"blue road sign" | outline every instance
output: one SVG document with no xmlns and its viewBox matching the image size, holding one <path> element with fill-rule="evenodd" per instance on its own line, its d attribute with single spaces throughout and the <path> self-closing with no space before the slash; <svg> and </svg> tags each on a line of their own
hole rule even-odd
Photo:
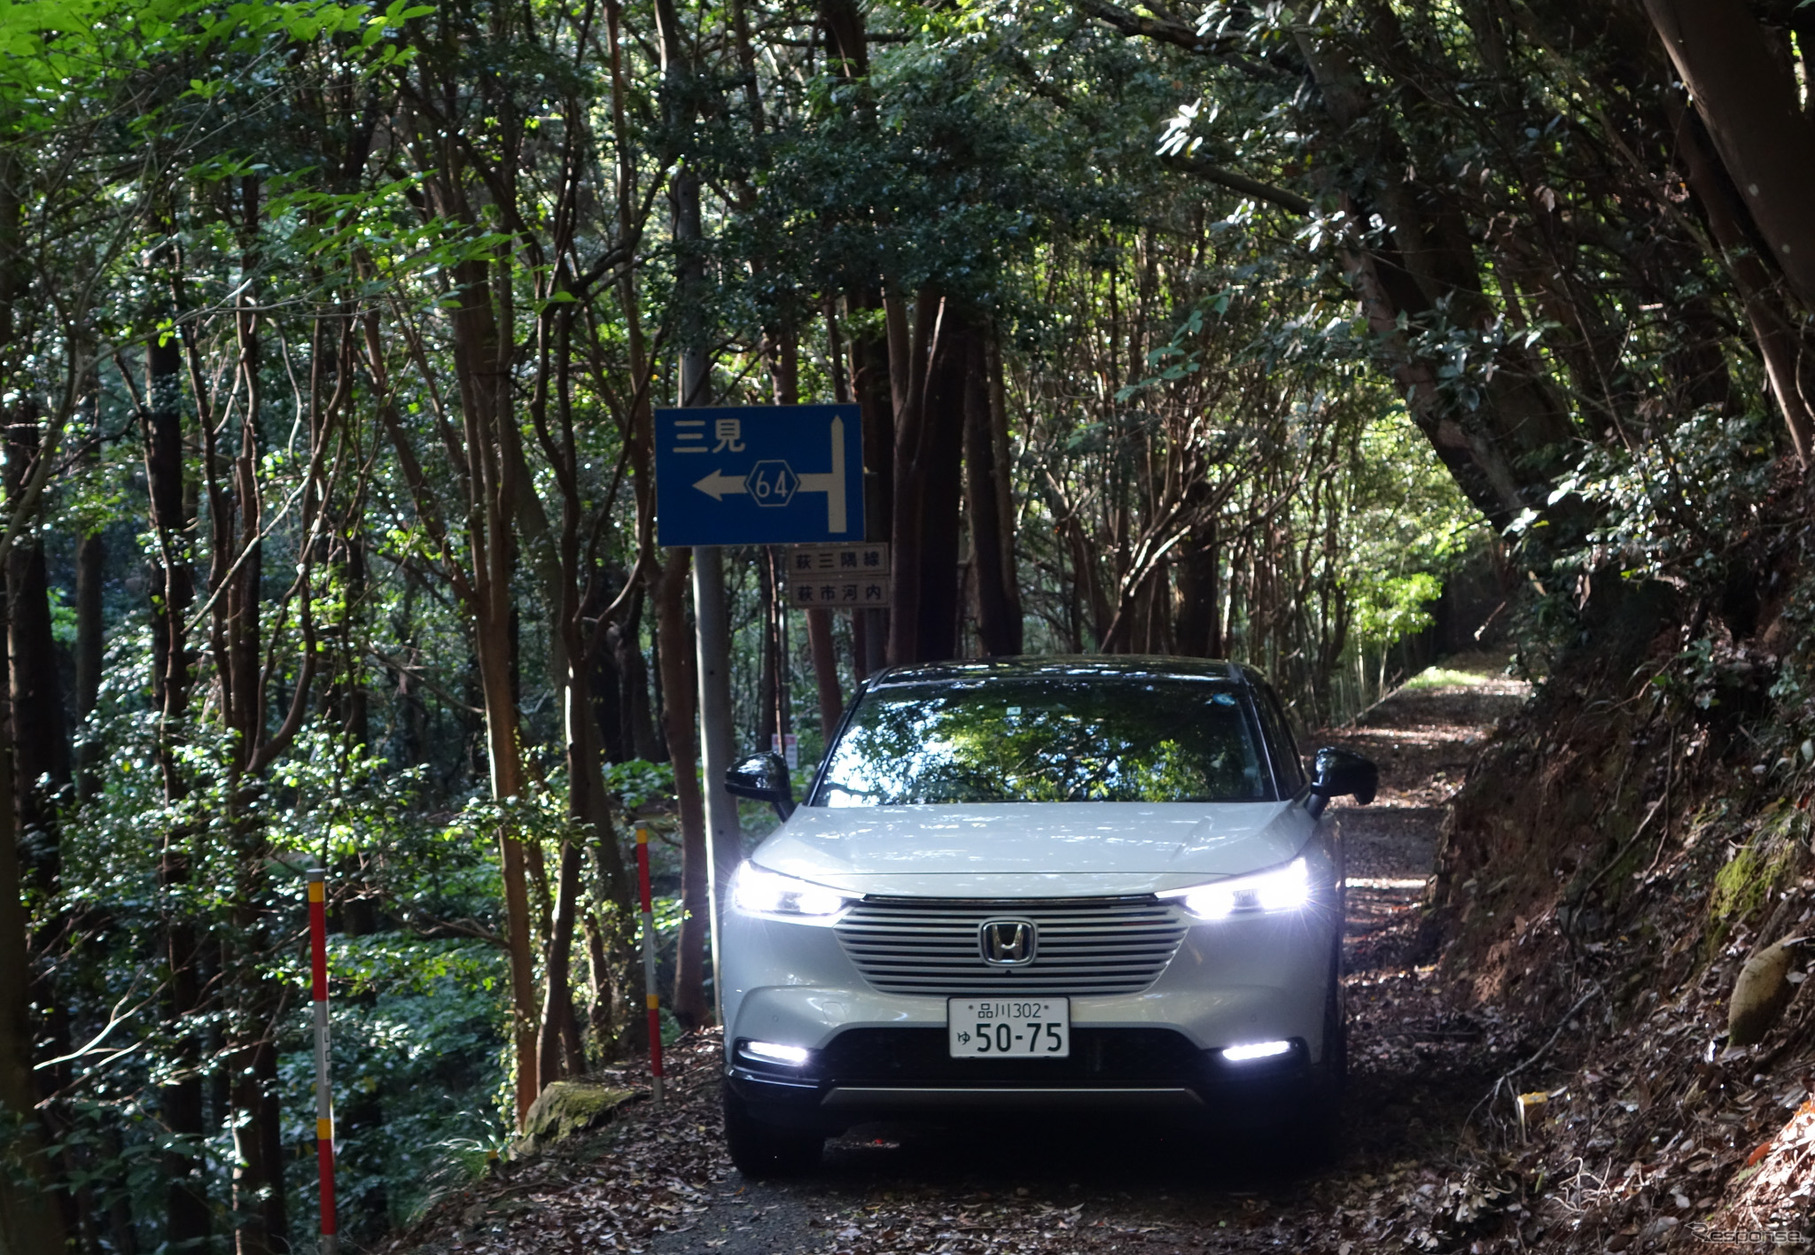
<svg viewBox="0 0 1815 1255">
<path fill-rule="evenodd" d="M 657 527 L 660 546 L 806 543 L 835 541 L 862 542 L 864 529 L 861 423 L 856 404 L 666 409 L 655 410 Z"/>
</svg>

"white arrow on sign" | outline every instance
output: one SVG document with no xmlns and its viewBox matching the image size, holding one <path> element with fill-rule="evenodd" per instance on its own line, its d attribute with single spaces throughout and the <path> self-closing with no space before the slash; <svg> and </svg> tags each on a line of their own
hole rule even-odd
<svg viewBox="0 0 1815 1255">
<path fill-rule="evenodd" d="M 744 494 L 746 490 L 743 479 L 723 474 L 720 470 L 715 469 L 692 486 L 712 497 L 716 501 L 722 501 L 724 494 Z"/>
<path fill-rule="evenodd" d="M 844 424 L 841 417 L 835 415 L 830 421 L 831 470 L 826 473 L 800 474 L 796 493 L 822 492 L 827 494 L 828 533 L 841 534 L 847 531 L 844 444 Z M 728 475 L 715 468 L 692 486 L 721 503 L 725 495 L 747 493 L 744 478 Z"/>
</svg>

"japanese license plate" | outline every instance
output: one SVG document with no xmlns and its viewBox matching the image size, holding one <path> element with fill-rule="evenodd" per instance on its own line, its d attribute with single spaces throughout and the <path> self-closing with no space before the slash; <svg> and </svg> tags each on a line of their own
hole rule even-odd
<svg viewBox="0 0 1815 1255">
<path fill-rule="evenodd" d="M 1070 1039 L 1069 1002 L 1068 998 L 948 998 L 948 1036 L 950 1055 L 955 1058 L 1063 1058 L 1069 1055 Z"/>
</svg>

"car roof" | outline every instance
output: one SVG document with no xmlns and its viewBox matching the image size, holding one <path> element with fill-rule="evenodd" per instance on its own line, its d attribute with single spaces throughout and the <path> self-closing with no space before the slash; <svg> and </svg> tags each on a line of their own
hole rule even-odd
<svg viewBox="0 0 1815 1255">
<path fill-rule="evenodd" d="M 1048 655 L 1009 657 L 916 664 L 888 668 L 872 676 L 864 687 L 870 691 L 894 687 L 961 680 L 1043 678 L 1122 680 L 1218 680 L 1244 687 L 1265 684 L 1264 676 L 1250 666 L 1222 660 L 1152 655 Z"/>
</svg>

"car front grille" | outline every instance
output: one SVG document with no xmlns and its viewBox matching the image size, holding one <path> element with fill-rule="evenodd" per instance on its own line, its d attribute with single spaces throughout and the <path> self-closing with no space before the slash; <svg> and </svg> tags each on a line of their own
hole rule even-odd
<svg viewBox="0 0 1815 1255">
<path fill-rule="evenodd" d="M 851 908 L 835 928 L 839 940 L 868 983 L 884 992 L 935 995 L 1049 994 L 1074 996 L 1135 993 L 1149 986 L 1172 960 L 1187 928 L 1176 906 L 1148 897 L 998 901 L 867 898 Z M 990 920 L 1027 920 L 1036 928 L 1034 959 L 1023 967 L 990 966 L 981 955 L 979 929 Z"/>
</svg>

